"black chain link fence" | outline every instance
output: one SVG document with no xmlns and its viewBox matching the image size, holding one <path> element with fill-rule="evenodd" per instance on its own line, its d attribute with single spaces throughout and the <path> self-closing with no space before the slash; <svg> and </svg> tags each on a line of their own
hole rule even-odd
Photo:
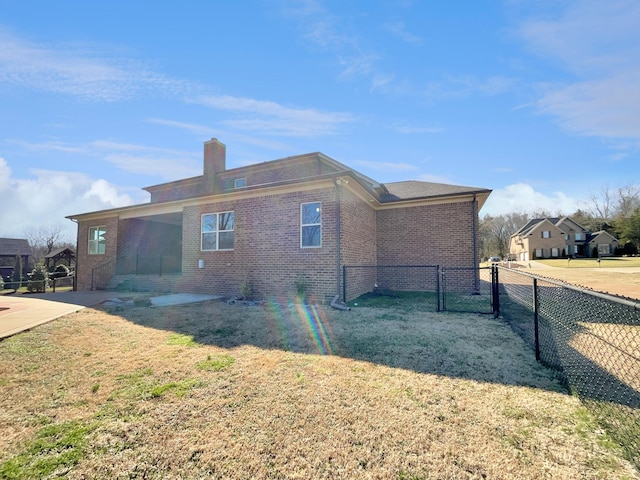
<svg viewBox="0 0 640 480">
<path fill-rule="evenodd" d="M 591 411 L 613 439 L 621 445 L 626 457 L 640 470 L 640 306 L 639 302 L 579 288 L 566 283 L 506 268 L 498 268 L 499 313 L 536 353 L 536 358 L 549 367 L 556 369 L 570 391 L 578 396 Z"/>
<path fill-rule="evenodd" d="M 491 267 L 476 268 L 472 267 L 444 267 L 437 265 L 389 265 L 385 266 L 343 266 L 342 285 L 342 299 L 347 302 L 362 296 L 392 296 L 403 297 L 421 294 L 423 302 L 433 306 L 434 311 L 443 311 L 490 314 L 494 311 Z"/>
</svg>

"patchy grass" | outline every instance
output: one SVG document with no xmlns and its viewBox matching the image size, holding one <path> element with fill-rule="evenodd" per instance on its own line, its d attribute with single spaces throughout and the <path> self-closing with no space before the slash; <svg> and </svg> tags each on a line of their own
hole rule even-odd
<svg viewBox="0 0 640 480">
<path fill-rule="evenodd" d="M 0 342 L 1 393 L 0 398 L 0 475 L 4 478 L 209 478 L 464 479 L 487 478 L 640 478 L 578 400 L 564 392 L 552 373 L 536 363 L 522 341 L 503 323 L 477 315 L 438 314 L 407 298 L 403 308 L 359 305 L 347 313 L 302 305 L 290 307 L 274 303 L 261 307 L 231 306 L 219 301 L 164 308 L 131 307 L 115 315 L 89 308 Z M 36 363 L 47 368 L 24 369 Z"/>
</svg>

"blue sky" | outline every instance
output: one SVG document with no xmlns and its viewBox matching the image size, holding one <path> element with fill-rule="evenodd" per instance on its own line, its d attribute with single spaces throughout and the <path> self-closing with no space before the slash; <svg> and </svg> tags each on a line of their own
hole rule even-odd
<svg viewBox="0 0 640 480">
<path fill-rule="evenodd" d="M 415 179 L 494 189 L 480 215 L 547 210 L 553 214 L 568 214 L 588 204 L 589 198 L 606 187 L 616 188 L 640 183 L 640 2 L 635 0 L 581 1 L 550 0 L 352 1 L 333 0 L 167 1 L 0 1 L 0 236 L 19 237 L 39 226 L 60 224 L 67 239 L 75 240 L 75 225 L 64 216 L 149 201 L 142 187 L 201 174 L 203 143 L 214 136 L 227 145 L 227 168 L 316 151 L 321 152 L 381 182 Z"/>
</svg>

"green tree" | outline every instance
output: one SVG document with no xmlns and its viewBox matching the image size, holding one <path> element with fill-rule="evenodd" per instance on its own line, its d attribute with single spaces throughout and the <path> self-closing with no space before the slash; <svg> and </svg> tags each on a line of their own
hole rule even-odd
<svg viewBox="0 0 640 480">
<path fill-rule="evenodd" d="M 634 244 L 638 250 L 640 247 L 640 208 L 636 208 L 633 213 L 626 217 L 619 218 L 615 223 L 617 232 L 622 242 L 620 243 L 629 242 Z"/>
<path fill-rule="evenodd" d="M 12 282 L 18 283 L 20 285 L 16 285 L 16 290 L 21 284 L 23 272 L 23 264 L 21 255 L 16 255 L 12 277 Z"/>
</svg>

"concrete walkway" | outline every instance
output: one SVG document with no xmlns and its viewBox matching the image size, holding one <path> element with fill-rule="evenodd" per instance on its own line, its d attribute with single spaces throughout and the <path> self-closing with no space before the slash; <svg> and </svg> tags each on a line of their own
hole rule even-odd
<svg viewBox="0 0 640 480">
<path fill-rule="evenodd" d="M 100 291 L 88 291 L 84 292 L 67 292 L 36 294 L 0 295 L 0 338 L 4 338 L 45 323 L 60 317 L 80 310 L 87 307 L 97 305 L 114 296 L 114 292 Z"/>
<path fill-rule="evenodd" d="M 71 291 L 65 292 L 36 294 L 0 295 L 0 339 L 8 337 L 68 314 L 76 312 L 87 307 L 95 306 L 122 297 L 129 298 L 141 295 L 149 298 L 150 292 L 139 293 L 106 291 Z M 170 294 L 150 297 L 151 306 L 158 307 L 211 300 L 222 298 L 218 295 L 184 294 Z"/>
</svg>

